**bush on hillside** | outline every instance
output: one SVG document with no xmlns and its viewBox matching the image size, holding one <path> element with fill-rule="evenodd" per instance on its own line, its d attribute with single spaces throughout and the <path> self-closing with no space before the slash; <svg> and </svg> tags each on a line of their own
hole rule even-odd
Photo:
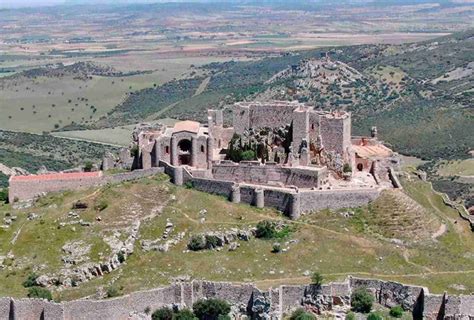
<svg viewBox="0 0 474 320">
<path fill-rule="evenodd" d="M 51 301 L 52 299 L 52 295 L 50 291 L 48 289 L 36 286 L 33 286 L 29 288 L 27 296 L 30 298 L 36 298 L 45 299 Z"/>
<path fill-rule="evenodd" d="M 401 306 L 395 306 L 391 308 L 389 313 L 390 315 L 391 316 L 397 318 L 401 318 L 403 315 L 404 310 L 403 309 Z"/>
<path fill-rule="evenodd" d="M 6 189 L 0 189 L 0 203 L 8 203 L 8 189 L 4 188 Z"/>
<path fill-rule="evenodd" d="M 226 301 L 219 299 L 210 299 L 206 300 L 200 300 L 193 304 L 193 310 L 198 319 L 203 320 L 216 320 L 223 318 L 219 316 L 227 316 L 230 311 L 230 305 Z"/>
<path fill-rule="evenodd" d="M 306 312 L 303 308 L 299 308 L 294 311 L 293 312 L 290 317 L 290 320 L 316 320 L 316 318 L 312 313 Z"/>
<path fill-rule="evenodd" d="M 370 313 L 367 317 L 367 320 L 384 320 L 384 319 L 380 314 L 374 312 Z"/>
<path fill-rule="evenodd" d="M 117 287 L 112 285 L 113 286 L 108 287 L 106 293 L 107 297 L 110 298 L 116 297 L 120 295 L 120 291 Z"/>
<path fill-rule="evenodd" d="M 206 248 L 206 241 L 204 237 L 200 235 L 196 235 L 191 237 L 189 244 L 188 242 L 188 249 L 193 251 L 197 251 L 202 250 Z"/>
<path fill-rule="evenodd" d="M 324 280 L 323 276 L 318 272 L 314 272 L 311 277 L 312 283 L 313 285 L 320 286 L 323 284 L 323 280 Z"/>
<path fill-rule="evenodd" d="M 37 286 L 37 282 L 36 281 L 38 277 L 38 275 L 34 273 L 30 273 L 27 278 L 23 283 L 23 287 L 27 288 Z"/>
<path fill-rule="evenodd" d="M 369 292 L 366 288 L 358 288 L 352 293 L 351 298 L 351 305 L 353 310 L 357 312 L 368 313 L 371 311 L 374 300 L 374 298 Z"/>
<path fill-rule="evenodd" d="M 248 150 L 241 153 L 241 160 L 246 161 L 256 160 L 256 155 L 254 151 L 252 150 Z"/>
<path fill-rule="evenodd" d="M 350 312 L 346 315 L 345 320 L 356 320 L 356 317 L 354 313 L 352 312 Z"/>
<path fill-rule="evenodd" d="M 152 316 L 152 320 L 172 320 L 174 315 L 173 310 L 172 310 L 168 307 L 163 307 L 153 312 Z"/>
<path fill-rule="evenodd" d="M 257 238 L 270 239 L 274 237 L 276 233 L 275 226 L 273 222 L 271 221 L 265 220 L 259 222 L 256 227 L 257 228 L 256 232 L 256 236 Z"/>
<path fill-rule="evenodd" d="M 191 310 L 187 309 L 182 309 L 174 314 L 173 320 L 197 320 L 197 318 Z"/>
</svg>

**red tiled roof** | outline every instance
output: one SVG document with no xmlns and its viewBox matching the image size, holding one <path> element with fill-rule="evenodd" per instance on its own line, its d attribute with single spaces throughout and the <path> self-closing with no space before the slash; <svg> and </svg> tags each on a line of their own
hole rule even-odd
<svg viewBox="0 0 474 320">
<path fill-rule="evenodd" d="M 198 132 L 200 127 L 200 123 L 195 121 L 185 120 L 187 121 L 183 121 L 177 122 L 174 126 L 174 130 L 177 132 L 183 131 L 187 131 L 191 132 L 196 133 Z"/>
<path fill-rule="evenodd" d="M 57 173 L 37 175 L 29 175 L 15 176 L 11 176 L 10 181 L 35 181 L 58 180 L 74 180 L 88 178 L 94 178 L 99 177 L 103 174 L 100 170 L 95 172 L 84 172 L 62 173 Z"/>
</svg>

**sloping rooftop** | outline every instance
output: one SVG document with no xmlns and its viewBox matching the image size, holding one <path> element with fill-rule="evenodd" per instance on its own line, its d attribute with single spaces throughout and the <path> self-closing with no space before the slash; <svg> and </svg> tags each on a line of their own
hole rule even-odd
<svg viewBox="0 0 474 320">
<path fill-rule="evenodd" d="M 366 158 L 385 157 L 389 157 L 393 154 L 392 150 L 385 146 L 381 144 L 376 144 L 378 145 L 352 145 L 353 149 L 357 156 L 361 158 Z"/>
<path fill-rule="evenodd" d="M 200 124 L 199 122 L 188 120 L 184 121 L 177 122 L 174 126 L 174 128 L 175 132 L 186 131 L 190 132 L 197 133 L 199 132 Z"/>
<path fill-rule="evenodd" d="M 57 173 L 37 175 L 12 176 L 11 176 L 9 181 L 37 181 L 60 180 L 75 180 L 93 178 L 97 178 L 102 176 L 102 171 L 98 171 L 94 172 L 83 172 L 61 173 Z"/>
</svg>

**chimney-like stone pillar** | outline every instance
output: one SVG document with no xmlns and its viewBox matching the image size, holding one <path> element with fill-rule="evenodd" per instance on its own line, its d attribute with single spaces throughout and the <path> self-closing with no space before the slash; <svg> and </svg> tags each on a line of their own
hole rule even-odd
<svg viewBox="0 0 474 320">
<path fill-rule="evenodd" d="M 198 167 L 198 163 L 197 159 L 198 153 L 198 141 L 197 137 L 193 136 L 192 135 L 191 142 L 191 166 L 196 167 Z"/>
<path fill-rule="evenodd" d="M 254 191 L 254 197 L 255 206 L 258 208 L 264 208 L 264 190 L 261 188 L 256 188 Z"/>
<path fill-rule="evenodd" d="M 301 201 L 299 193 L 295 193 L 291 195 L 291 202 L 289 211 L 289 215 L 290 219 L 295 220 L 299 218 L 301 214 L 301 205 L 300 201 Z"/>
<path fill-rule="evenodd" d="M 179 165 L 178 154 L 178 142 L 175 136 L 172 136 L 170 145 L 171 149 L 170 151 L 171 153 L 171 165 L 175 166 Z"/>
<path fill-rule="evenodd" d="M 212 169 L 213 153 L 213 136 L 211 135 L 209 135 L 207 139 L 207 169 L 210 170 Z"/>
<path fill-rule="evenodd" d="M 241 199 L 240 186 L 237 184 L 232 187 L 231 196 L 231 201 L 234 203 L 240 203 L 241 201 Z"/>
</svg>

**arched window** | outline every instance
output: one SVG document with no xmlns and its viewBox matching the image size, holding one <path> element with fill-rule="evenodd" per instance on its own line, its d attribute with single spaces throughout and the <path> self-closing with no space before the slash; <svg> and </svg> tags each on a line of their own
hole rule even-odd
<svg viewBox="0 0 474 320">
<path fill-rule="evenodd" d="M 202 153 L 204 153 L 205 150 L 204 145 L 201 145 L 201 149 L 200 147 Z"/>
<path fill-rule="evenodd" d="M 311 129 L 314 130 L 314 124 L 315 123 L 311 124 Z"/>
<path fill-rule="evenodd" d="M 358 171 L 362 171 L 363 169 L 363 164 L 361 163 L 360 162 L 357 166 Z"/>
</svg>

